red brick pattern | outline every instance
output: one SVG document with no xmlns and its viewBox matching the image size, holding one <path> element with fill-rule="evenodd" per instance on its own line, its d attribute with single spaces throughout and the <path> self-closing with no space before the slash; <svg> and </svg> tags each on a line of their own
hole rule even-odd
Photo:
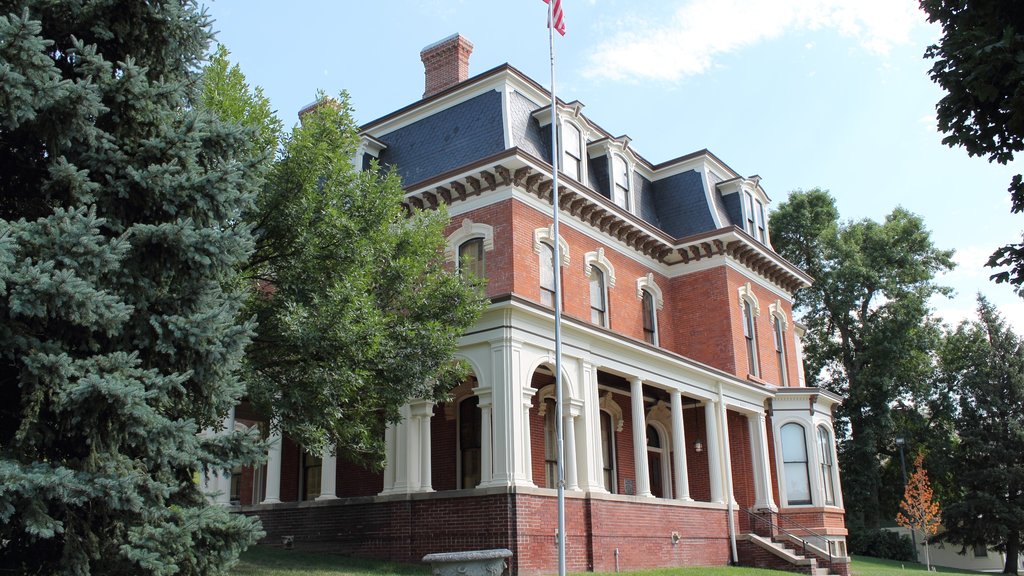
<svg viewBox="0 0 1024 576">
<path fill-rule="evenodd" d="M 424 99 L 468 79 L 469 74 L 469 58 L 474 46 L 468 40 L 461 36 L 456 36 L 426 48 L 420 54 L 425 69 L 425 86 Z"/>
</svg>

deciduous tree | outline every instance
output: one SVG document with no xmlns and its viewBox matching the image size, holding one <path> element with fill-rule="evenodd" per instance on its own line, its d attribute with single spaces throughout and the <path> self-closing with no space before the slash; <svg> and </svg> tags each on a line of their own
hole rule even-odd
<svg viewBox="0 0 1024 576">
<path fill-rule="evenodd" d="M 190 1 L 80 3 L 24 0 L 0 4 L 0 399 L 0 567 L 18 574 L 223 574 L 241 550 L 258 537 L 258 522 L 210 504 L 195 480 L 202 473 L 253 461 L 261 451 L 254 439 L 234 434 L 200 436 L 205 428 L 217 429 L 244 392 L 236 373 L 253 327 L 238 320 L 244 300 L 237 288 L 237 273 L 253 248 L 250 230 L 237 217 L 252 204 L 259 179 L 247 132 L 200 109 L 194 95 L 198 66 L 211 36 L 205 15 Z"/>
<path fill-rule="evenodd" d="M 458 338 L 474 323 L 485 302 L 478 285 L 456 273 L 444 260 L 444 228 L 449 219 L 443 209 L 406 213 L 402 206 L 404 193 L 396 175 L 375 169 L 363 171 L 352 165 L 360 140 L 346 93 L 333 100 L 322 96 L 289 135 L 281 137 L 280 124 L 259 88 L 250 88 L 238 66 L 229 65 L 227 49 L 220 47 L 204 71 L 203 106 L 253 129 L 256 155 L 282 147 L 253 209 L 243 217 L 254 226 L 256 250 L 242 272 L 251 293 L 243 315 L 258 318 L 257 332 L 244 360 L 248 398 L 261 414 L 314 454 L 335 446 L 342 458 L 376 466 L 383 460 L 384 424 L 398 420 L 400 407 L 413 398 L 441 400 L 463 373 L 453 357 Z"/>
<path fill-rule="evenodd" d="M 945 505 L 944 518 L 947 538 L 967 546 L 983 545 L 1004 552 L 1007 558 L 1003 573 L 1018 574 L 1017 561 L 1024 536 L 1024 341 L 1007 326 L 1004 320 L 986 300 L 979 296 L 977 321 L 963 323 L 947 336 L 940 352 L 940 394 L 948 399 L 958 441 L 948 456 L 954 465 L 950 466 L 960 491 Z"/>
<path fill-rule="evenodd" d="M 901 511 L 897 514 L 896 519 L 898 525 L 912 530 L 920 531 L 924 537 L 924 543 L 926 555 L 926 567 L 931 570 L 928 539 L 937 534 L 941 523 L 941 510 L 932 490 L 927 471 L 924 467 L 924 452 L 919 452 L 914 461 L 914 471 L 905 488 L 903 498 L 900 505 Z"/>
<path fill-rule="evenodd" d="M 987 156 L 990 162 L 1005 164 L 1013 160 L 1015 154 L 1024 150 L 1024 58 L 1024 3 L 998 0 L 919 0 L 930 21 L 942 25 L 942 35 L 937 43 L 927 48 L 925 57 L 934 60 L 930 73 L 931 78 L 947 92 L 936 106 L 939 129 L 947 134 L 942 140 L 947 146 L 963 146 L 971 156 Z M 994 253 L 987 265 L 1005 269 L 991 276 L 998 282 L 1008 282 L 1016 286 L 1018 294 L 1024 297 L 1024 242 L 1003 246 Z M 1011 212 L 1024 212 L 1024 181 L 1019 173 L 1010 182 Z"/>
<path fill-rule="evenodd" d="M 935 273 L 952 268 L 951 251 L 938 250 L 933 244 L 921 218 L 898 207 L 881 223 L 868 220 L 841 223 L 833 199 L 825 190 L 795 191 L 771 215 L 772 243 L 778 252 L 814 277 L 814 285 L 796 294 L 796 307 L 808 329 L 805 350 L 809 385 L 824 386 L 846 397 L 836 416 L 840 423 L 839 444 L 848 522 L 853 528 L 877 528 L 879 524 L 882 454 L 893 454 L 893 410 L 896 401 L 922 395 L 932 369 L 930 354 L 938 341 L 939 329 L 929 316 L 928 298 L 946 290 L 933 282 Z"/>
</svg>

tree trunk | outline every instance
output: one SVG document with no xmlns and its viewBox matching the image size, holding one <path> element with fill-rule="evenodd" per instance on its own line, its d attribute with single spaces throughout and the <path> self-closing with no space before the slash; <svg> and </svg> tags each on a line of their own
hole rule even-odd
<svg viewBox="0 0 1024 576">
<path fill-rule="evenodd" d="M 927 532 L 924 539 L 925 554 L 926 562 L 926 567 L 929 572 L 931 571 L 930 558 L 930 552 L 928 544 Z"/>
<path fill-rule="evenodd" d="M 1018 571 L 1020 548 L 1020 544 L 1019 533 L 1015 527 L 1011 527 L 1006 544 L 1006 554 L 1005 565 L 1003 570 L 1003 574 L 1009 574 L 1018 575 Z"/>
</svg>

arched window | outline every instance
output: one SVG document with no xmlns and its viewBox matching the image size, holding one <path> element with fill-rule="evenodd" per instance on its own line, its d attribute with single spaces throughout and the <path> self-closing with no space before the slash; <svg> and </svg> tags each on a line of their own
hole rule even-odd
<svg viewBox="0 0 1024 576">
<path fill-rule="evenodd" d="M 579 182 L 582 182 L 583 158 L 583 154 L 582 135 L 579 129 L 571 123 L 563 122 L 562 141 L 563 154 L 562 157 L 562 169 L 563 173 Z"/>
<path fill-rule="evenodd" d="M 654 345 L 658 345 L 657 322 L 656 305 L 655 298 L 648 290 L 644 289 L 642 293 L 643 332 L 645 341 Z"/>
<path fill-rule="evenodd" d="M 460 488 L 474 488 L 481 482 L 481 413 L 479 407 L 479 397 L 474 395 L 466 398 L 459 403 L 459 446 Z"/>
<path fill-rule="evenodd" d="M 754 376 L 759 376 L 759 369 L 757 361 L 757 352 L 756 329 L 754 316 L 750 302 L 744 299 L 742 303 L 743 323 L 743 333 L 745 338 L 749 373 Z"/>
<path fill-rule="evenodd" d="M 615 440 L 614 436 L 615 428 L 613 423 L 611 414 L 602 410 L 600 413 L 601 435 L 603 463 L 603 477 L 605 489 L 610 493 L 615 493 L 617 488 L 615 465 Z"/>
<path fill-rule="evenodd" d="M 556 434 L 556 424 L 557 413 L 555 400 L 551 398 L 547 398 L 543 401 L 547 404 L 544 417 L 545 475 L 545 486 L 548 488 L 557 488 L 557 468 L 558 448 Z"/>
<path fill-rule="evenodd" d="M 541 303 L 548 306 L 554 306 L 555 286 L 555 274 L 554 251 L 552 246 L 545 241 L 540 244 L 539 264 L 540 272 L 540 289 Z"/>
<path fill-rule="evenodd" d="M 595 324 L 605 327 L 608 327 L 607 298 L 607 292 L 604 272 L 596 266 L 591 268 L 590 279 L 590 293 L 591 321 Z"/>
<path fill-rule="evenodd" d="M 786 494 L 787 504 L 792 505 L 810 504 L 811 500 L 805 430 L 800 424 L 789 423 L 781 426 L 781 438 L 783 457 Z"/>
<path fill-rule="evenodd" d="M 821 466 L 821 478 L 825 505 L 836 505 L 834 482 L 834 465 L 831 433 L 823 426 L 819 426 L 817 430 L 818 432 L 818 438 L 819 454 Z"/>
<path fill-rule="evenodd" d="M 780 386 L 788 386 L 788 377 L 786 363 L 786 356 L 785 341 L 783 329 L 783 321 L 776 317 L 774 320 L 773 334 L 776 357 L 779 371 L 779 382 Z"/>
<path fill-rule="evenodd" d="M 484 239 L 481 237 L 468 240 L 460 245 L 458 251 L 458 263 L 459 271 L 465 276 L 479 278 L 485 278 L 485 272 Z"/>
<path fill-rule="evenodd" d="M 612 199 L 615 204 L 627 210 L 630 210 L 630 200 L 631 182 L 628 164 L 622 156 L 618 154 L 612 154 L 612 172 L 613 176 L 612 195 Z"/>
<path fill-rule="evenodd" d="M 660 498 L 666 497 L 666 488 L 663 476 L 666 469 L 663 465 L 665 452 L 664 443 L 656 427 L 648 424 L 646 429 L 647 443 L 648 467 L 651 494 L 655 497 Z"/>
</svg>

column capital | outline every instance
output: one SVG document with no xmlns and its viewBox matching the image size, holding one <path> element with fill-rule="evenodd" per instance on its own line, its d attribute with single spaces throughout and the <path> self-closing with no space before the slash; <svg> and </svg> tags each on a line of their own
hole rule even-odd
<svg viewBox="0 0 1024 576">
<path fill-rule="evenodd" d="M 412 400 L 410 403 L 410 413 L 412 417 L 432 417 L 433 415 L 434 402 L 427 400 Z"/>
</svg>

